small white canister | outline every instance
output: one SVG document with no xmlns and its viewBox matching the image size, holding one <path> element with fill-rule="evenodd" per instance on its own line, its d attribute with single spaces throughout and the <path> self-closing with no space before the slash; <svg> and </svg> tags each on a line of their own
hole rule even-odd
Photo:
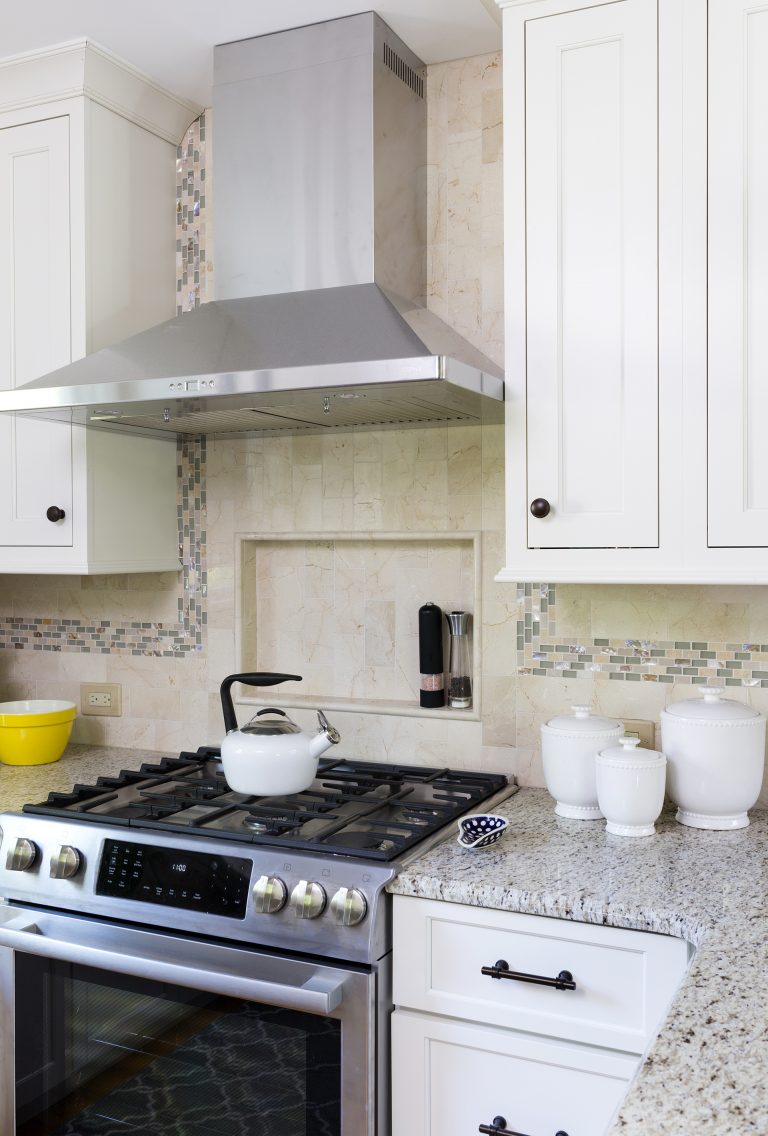
<svg viewBox="0 0 768 1136">
<path fill-rule="evenodd" d="M 639 737 L 626 736 L 620 739 L 620 745 L 603 750 L 596 758 L 596 782 L 599 805 L 606 819 L 606 830 L 611 834 L 628 837 L 642 837 L 655 835 L 655 822 L 663 808 L 667 762 L 665 755 L 656 751 L 639 748 Z"/>
<path fill-rule="evenodd" d="M 541 740 L 543 767 L 546 787 L 556 802 L 555 814 L 569 819 L 590 820 L 603 819 L 598 805 L 595 777 L 595 757 L 598 752 L 621 737 L 624 729 L 622 723 L 615 719 L 593 716 L 588 705 L 573 705 L 574 714 L 557 716 L 541 726 Z"/>
<path fill-rule="evenodd" d="M 701 687 L 702 698 L 692 698 L 672 704 L 660 714 L 662 747 L 669 761 L 668 794 L 678 807 L 677 820 L 684 825 L 701 829 L 724 830 L 746 827 L 749 823 L 747 812 L 756 802 L 762 785 L 765 756 L 766 719 L 754 709 L 738 701 L 722 698 L 722 687 Z"/>
</svg>

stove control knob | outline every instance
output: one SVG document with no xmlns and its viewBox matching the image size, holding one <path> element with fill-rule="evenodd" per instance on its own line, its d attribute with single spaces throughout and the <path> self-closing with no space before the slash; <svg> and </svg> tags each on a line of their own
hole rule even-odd
<svg viewBox="0 0 768 1136">
<path fill-rule="evenodd" d="M 50 877 L 56 879 L 70 879 L 77 875 L 82 865 L 83 857 L 79 850 L 71 846 L 62 846 L 52 856 L 50 862 Z"/>
<path fill-rule="evenodd" d="M 8 853 L 6 863 L 7 871 L 29 871 L 34 865 L 38 856 L 38 849 L 33 841 L 23 838 L 18 838 Z"/>
<path fill-rule="evenodd" d="M 253 890 L 254 909 L 256 913 L 273 914 L 277 913 L 285 906 L 287 898 L 287 890 L 283 881 L 279 878 L 262 875 L 255 884 Z"/>
<path fill-rule="evenodd" d="M 318 883 L 301 879 L 292 892 L 290 902 L 298 918 L 309 919 L 318 918 L 325 910 L 327 898 L 324 888 Z"/>
<path fill-rule="evenodd" d="M 342 887 L 335 894 L 331 902 L 330 910 L 337 924 L 341 926 L 354 926 L 362 922 L 367 913 L 368 906 L 364 895 L 359 889 Z"/>
</svg>

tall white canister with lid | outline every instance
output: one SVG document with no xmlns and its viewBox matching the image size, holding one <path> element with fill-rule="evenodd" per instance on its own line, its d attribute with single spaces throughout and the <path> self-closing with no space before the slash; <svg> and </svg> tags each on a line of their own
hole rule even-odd
<svg viewBox="0 0 768 1136">
<path fill-rule="evenodd" d="M 677 820 L 684 825 L 705 829 L 737 829 L 749 825 L 747 810 L 755 804 L 761 789 L 765 757 L 766 718 L 747 704 L 722 697 L 722 687 L 700 687 L 702 697 L 688 699 L 672 704 L 661 713 L 662 749 L 668 758 L 667 785 L 669 795 L 677 807 Z"/>
<path fill-rule="evenodd" d="M 589 705 L 572 705 L 573 714 L 556 716 L 541 726 L 541 741 L 543 768 L 546 786 L 556 803 L 555 810 L 557 815 L 570 819 L 591 820 L 602 819 L 603 815 L 598 806 L 595 770 L 595 757 L 599 751 L 617 742 L 624 732 L 623 724 L 615 719 L 592 715 Z"/>
</svg>

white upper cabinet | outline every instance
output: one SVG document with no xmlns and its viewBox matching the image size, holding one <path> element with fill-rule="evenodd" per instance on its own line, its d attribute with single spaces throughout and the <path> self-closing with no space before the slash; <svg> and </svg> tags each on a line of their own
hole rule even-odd
<svg viewBox="0 0 768 1136">
<path fill-rule="evenodd" d="M 767 583 L 768 575 L 768 451 L 761 436 L 768 412 L 768 79 L 768 3 L 740 0 L 623 0 L 598 4 L 576 0 L 497 0 L 504 10 L 505 238 L 507 376 L 507 558 L 499 580 Z"/>
<path fill-rule="evenodd" d="M 627 0 L 588 10 L 529 21 L 525 30 L 527 378 L 527 477 L 530 497 L 547 499 L 552 510 L 546 523 L 528 513 L 528 545 L 533 548 L 657 546 L 658 540 L 657 441 L 658 404 L 657 269 L 656 23 L 654 6 L 645 0 Z M 637 461 L 636 442 L 643 442 L 644 461 Z"/>
<path fill-rule="evenodd" d="M 79 41 L 0 63 L 0 389 L 15 388 L 175 314 L 175 146 L 196 111 L 95 45 Z M 177 570 L 176 457 L 172 441 L 115 434 L 106 439 L 69 421 L 0 414 L 0 572 L 74 573 Z"/>
<path fill-rule="evenodd" d="M 71 361 L 69 197 L 69 117 L 61 116 L 0 131 L 0 282 L 0 389 L 12 389 Z M 21 546 L 72 546 L 72 432 L 70 424 L 36 421 L 3 414 L 0 418 L 0 541 Z M 65 513 L 59 523 L 51 523 L 45 514 L 50 506 Z"/>
<path fill-rule="evenodd" d="M 709 0 L 709 139 L 712 158 L 709 170 L 709 447 L 713 460 L 709 478 L 709 539 L 711 546 L 768 546 L 768 448 L 765 429 L 768 424 L 768 4 L 747 0 Z"/>
</svg>

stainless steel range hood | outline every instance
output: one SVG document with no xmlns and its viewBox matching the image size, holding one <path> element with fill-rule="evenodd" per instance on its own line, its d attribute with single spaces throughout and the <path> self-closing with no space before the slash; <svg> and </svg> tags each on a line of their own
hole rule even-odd
<svg viewBox="0 0 768 1136">
<path fill-rule="evenodd" d="M 500 370 L 424 306 L 426 251 L 426 112 L 423 65 L 373 12 L 216 47 L 214 113 L 215 149 L 214 254 L 217 300 L 0 396 L 0 411 L 71 413 L 75 421 L 98 427 L 170 433 L 313 432 L 334 429 L 501 421 L 504 387 Z"/>
</svg>

